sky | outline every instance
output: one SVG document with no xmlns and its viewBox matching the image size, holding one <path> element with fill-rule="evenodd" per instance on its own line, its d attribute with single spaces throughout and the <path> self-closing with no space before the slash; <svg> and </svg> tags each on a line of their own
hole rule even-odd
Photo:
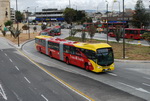
<svg viewBox="0 0 150 101">
<path fill-rule="evenodd" d="M 106 10 L 106 6 L 107 2 L 105 1 L 108 1 L 108 5 L 109 11 L 119 11 L 119 6 L 120 4 L 120 9 L 122 12 L 122 1 L 124 0 L 119 0 L 116 0 L 119 2 L 113 3 L 114 0 L 21 0 L 17 0 L 18 6 L 18 10 L 20 11 L 27 10 L 27 9 L 32 12 L 38 11 L 42 11 L 42 9 L 52 8 L 63 9 L 69 6 L 69 1 L 70 1 L 71 7 L 72 8 L 79 10 L 89 10 L 104 11 Z M 125 8 L 129 8 L 134 9 L 135 5 L 137 1 L 138 0 L 125 0 L 123 1 L 125 1 Z M 16 8 L 16 0 L 10 0 L 11 8 L 17 9 Z M 143 0 L 143 5 L 144 3 L 145 8 L 148 8 L 150 4 L 150 0 Z"/>
</svg>

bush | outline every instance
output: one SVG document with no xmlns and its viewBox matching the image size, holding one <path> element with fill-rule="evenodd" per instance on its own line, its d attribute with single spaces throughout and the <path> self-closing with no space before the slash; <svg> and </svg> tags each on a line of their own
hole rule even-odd
<svg viewBox="0 0 150 101">
<path fill-rule="evenodd" d="M 3 24 L 6 26 L 12 26 L 13 22 L 9 20 Z"/>
<path fill-rule="evenodd" d="M 145 39 L 148 43 L 150 46 L 150 32 L 146 32 L 142 35 L 143 39 Z"/>
<path fill-rule="evenodd" d="M 28 27 L 26 24 L 22 26 L 23 31 L 24 30 L 28 30 L 29 29 L 29 25 Z"/>
</svg>

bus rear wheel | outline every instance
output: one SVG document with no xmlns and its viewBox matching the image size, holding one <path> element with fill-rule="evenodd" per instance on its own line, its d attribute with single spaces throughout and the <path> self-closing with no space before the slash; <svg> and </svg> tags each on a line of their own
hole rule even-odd
<svg viewBox="0 0 150 101">
<path fill-rule="evenodd" d="M 69 64 L 69 60 L 70 59 L 66 58 L 66 64 L 68 64 L 69 66 L 70 62 Z"/>
<path fill-rule="evenodd" d="M 50 52 L 49 56 L 52 58 L 52 53 Z"/>
</svg>

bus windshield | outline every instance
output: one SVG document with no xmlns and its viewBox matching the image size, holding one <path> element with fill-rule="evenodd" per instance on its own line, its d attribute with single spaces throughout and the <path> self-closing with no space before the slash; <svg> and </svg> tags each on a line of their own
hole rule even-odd
<svg viewBox="0 0 150 101">
<path fill-rule="evenodd" d="M 104 48 L 102 49 L 97 49 L 97 61 L 98 65 L 105 66 L 111 65 L 114 61 L 113 51 L 112 48 Z"/>
</svg>

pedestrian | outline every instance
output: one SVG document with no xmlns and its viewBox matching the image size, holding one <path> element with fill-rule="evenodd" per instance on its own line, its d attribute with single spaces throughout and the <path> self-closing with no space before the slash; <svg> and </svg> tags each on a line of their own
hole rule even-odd
<svg viewBox="0 0 150 101">
<path fill-rule="evenodd" d="M 6 26 L 4 28 L 5 33 L 6 32 L 8 31 L 8 30 Z"/>
<path fill-rule="evenodd" d="M 2 25 L 0 25 L 0 30 L 2 30 Z"/>
</svg>

